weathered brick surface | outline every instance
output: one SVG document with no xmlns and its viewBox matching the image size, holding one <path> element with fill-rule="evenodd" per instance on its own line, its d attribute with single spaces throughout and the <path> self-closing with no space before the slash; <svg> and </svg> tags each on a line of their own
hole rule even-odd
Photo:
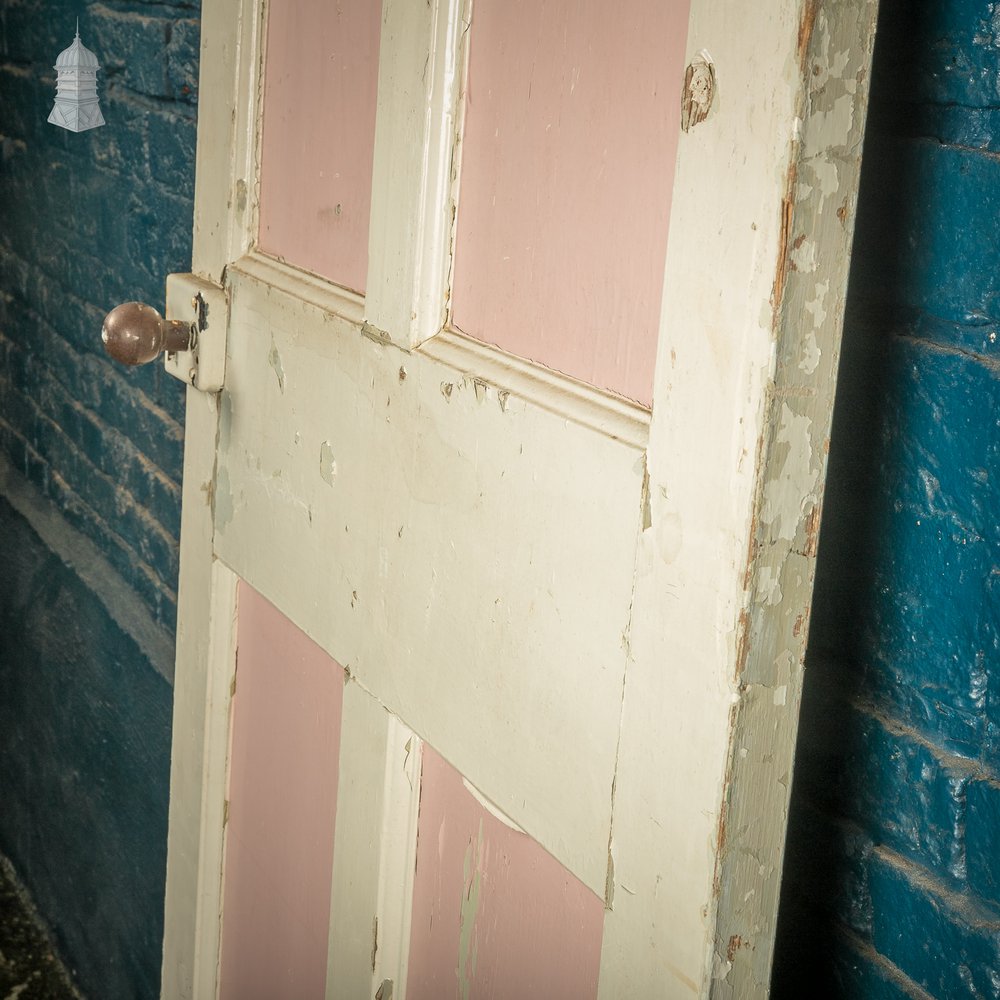
<svg viewBox="0 0 1000 1000">
<path fill-rule="evenodd" d="M 163 924 L 163 874 L 165 865 L 171 701 L 169 687 L 57 552 L 51 551 L 0 496 L 0 544 L 4 553 L 4 585 L 0 590 L 0 796 L 0 850 L 16 862 L 86 995 L 97 1000 L 132 1000 L 158 997 L 160 948 Z"/>
<path fill-rule="evenodd" d="M 190 268 L 199 35 L 198 0 L 107 0 L 103 3 L 62 0 L 0 0 L 0 453 L 58 509 L 65 524 L 97 544 L 106 560 L 170 638 L 175 626 L 184 387 L 155 364 L 131 372 L 109 361 L 99 341 L 105 312 L 122 301 L 141 300 L 163 309 L 165 274 Z M 0 499 L 0 526 L 5 554 L 0 582 L 0 849 L 15 858 L 87 995 L 115 1000 L 157 997 L 161 948 L 171 688 L 73 567 L 39 541 Z M 103 64 L 97 80 L 106 126 L 78 135 L 46 122 L 55 93 L 54 59 L 72 40 L 77 16 L 82 39 Z"/>
<path fill-rule="evenodd" d="M 997 74 L 997 54 L 1000 49 L 1000 18 L 990 0 L 949 0 L 937 3 L 907 0 L 882 0 L 882 14 L 879 24 L 879 70 L 886 82 L 878 96 L 881 101 L 957 106 L 970 109 L 995 108 L 1000 102 L 1000 78 Z"/>
<path fill-rule="evenodd" d="M 886 959 L 869 948 L 862 950 L 855 949 L 853 940 L 836 940 L 831 980 L 832 990 L 837 996 L 856 998 L 860 1000 L 928 1000 L 929 995 Z"/>
<path fill-rule="evenodd" d="M 128 2 L 73 4 L 65 1 L 7 0 L 0 24 L 0 197 L 4 223 L 0 230 L 0 334 L 4 396 L 0 412 L 5 450 L 48 495 L 63 505 L 74 524 L 107 548 L 113 561 L 172 632 L 175 610 L 183 399 L 183 386 L 164 376 L 158 364 L 132 373 L 116 367 L 103 356 L 98 334 L 104 313 L 120 302 L 138 298 L 162 309 L 165 274 L 189 268 L 199 31 L 197 4 Z M 77 15 L 83 40 L 100 58 L 99 90 L 107 126 L 74 135 L 45 123 L 54 93 L 56 54 L 71 41 Z"/>
<path fill-rule="evenodd" d="M 970 783 L 967 793 L 968 801 L 967 836 L 968 876 L 969 883 L 975 894 L 1000 909 L 1000 852 L 997 848 L 997 841 L 1000 834 L 1000 783 L 992 780 L 980 779 Z"/>
<path fill-rule="evenodd" d="M 973 325 L 1000 318 L 1000 229 L 994 223 L 1000 209 L 1000 160 L 966 148 L 944 145 L 933 138 L 872 137 L 866 144 L 866 157 L 872 167 L 862 179 L 865 212 L 882 217 L 880 225 L 872 225 L 863 242 L 856 242 L 856 266 L 852 269 L 853 293 L 867 300 L 886 302 L 930 313 L 940 320 Z"/>
<path fill-rule="evenodd" d="M 966 841 L 967 787 L 977 771 L 967 760 L 945 752 L 930 741 L 868 705 L 838 705 L 832 714 L 829 694 L 821 700 L 810 698 L 803 711 L 804 736 L 800 744 L 797 772 L 798 790 L 828 814 L 848 818 L 877 842 L 886 845 L 958 889 L 966 885 Z M 833 733 L 818 733 L 815 723 L 817 713 L 835 716 L 838 737 L 836 755 L 827 751 Z"/>
<path fill-rule="evenodd" d="M 869 889 L 873 902 L 872 945 L 882 954 L 935 997 L 995 997 L 1000 979 L 1000 916 L 967 897 L 950 893 L 925 873 L 884 850 L 872 851 L 869 863 Z"/>
<path fill-rule="evenodd" d="M 888 977 L 906 995 L 935 997 L 1000 996 L 1000 711 L 1000 225 L 1000 18 L 988 0 L 882 0 L 878 41 L 809 648 L 785 881 L 789 919 L 782 919 L 775 976 L 811 940 L 831 940 L 837 957 L 827 975 L 837 996 L 883 995 L 856 957 L 861 954 L 905 978 Z M 857 935 L 862 952 L 845 945 L 839 927 Z M 826 905 L 801 905 L 822 895 Z"/>
</svg>

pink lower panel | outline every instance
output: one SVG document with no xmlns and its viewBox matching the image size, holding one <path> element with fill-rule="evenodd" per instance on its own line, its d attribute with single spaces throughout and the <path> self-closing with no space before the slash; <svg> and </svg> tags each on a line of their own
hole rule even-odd
<svg viewBox="0 0 1000 1000">
<path fill-rule="evenodd" d="M 331 658 L 254 590 L 242 582 L 239 589 L 237 681 L 234 703 L 224 897 L 220 995 L 223 1000 L 322 1000 L 325 989 L 344 672 Z"/>
<path fill-rule="evenodd" d="M 626 0 L 612 5 L 600 0 L 474 0 L 454 269 L 453 322 L 466 334 L 647 404 L 651 401 L 669 215 L 678 140 L 689 0 Z"/>
<path fill-rule="evenodd" d="M 596 996 L 603 931 L 604 904 L 534 841 L 496 818 L 467 790 L 460 775 L 429 747 L 423 759 L 407 1000 L 476 1000 L 526 1000 L 537 996 L 552 1000 L 585 1000 Z"/>
</svg>

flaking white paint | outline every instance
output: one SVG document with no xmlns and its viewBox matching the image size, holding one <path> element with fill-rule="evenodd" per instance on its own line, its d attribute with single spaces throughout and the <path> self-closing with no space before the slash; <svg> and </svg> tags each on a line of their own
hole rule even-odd
<svg viewBox="0 0 1000 1000">
<path fill-rule="evenodd" d="M 854 93 L 849 91 L 840 95 L 829 110 L 817 112 L 815 128 L 810 131 L 810 135 L 816 137 L 823 136 L 822 142 L 834 147 L 846 145 L 854 129 L 856 110 L 856 98 Z M 826 146 L 814 146 L 807 136 L 804 152 L 807 158 L 817 153 L 822 154 Z"/>
<path fill-rule="evenodd" d="M 803 273 L 811 273 L 815 271 L 818 265 L 817 256 L 818 250 L 815 241 L 801 237 L 795 241 L 789 255 L 791 263 L 794 269 Z"/>
<path fill-rule="evenodd" d="M 778 538 L 792 540 L 799 529 L 805 506 L 810 499 L 814 500 L 817 487 L 817 472 L 814 468 L 811 435 L 811 420 L 809 416 L 794 413 L 787 403 L 783 401 L 776 439 L 778 445 L 787 447 L 783 464 L 777 476 L 765 485 L 761 510 L 762 521 L 772 529 Z"/>
<path fill-rule="evenodd" d="M 804 161 L 803 168 L 812 174 L 824 198 L 828 198 L 839 191 L 839 169 L 836 161 L 817 159 Z M 808 197 L 812 192 L 812 188 L 807 189 L 800 189 L 799 197 Z"/>
<path fill-rule="evenodd" d="M 805 340 L 802 351 L 802 358 L 799 364 L 799 369 L 808 375 L 813 374 L 819 365 L 822 355 L 814 331 L 810 331 L 805 334 Z M 817 307 L 817 299 L 812 303 L 807 303 L 806 308 L 813 313 L 817 326 L 821 324 L 825 316 L 825 311 L 819 305 L 814 313 L 810 306 Z"/>
<path fill-rule="evenodd" d="M 830 287 L 830 281 L 828 280 L 816 282 L 814 286 L 814 297 L 806 301 L 805 308 L 812 318 L 814 328 L 821 328 L 827 319 L 826 300 Z M 816 338 L 815 329 L 806 334 L 806 345 L 803 352 L 803 364 L 807 365 L 804 369 L 808 375 L 813 373 L 821 355 Z M 808 367 L 812 362 L 812 368 Z"/>
</svg>

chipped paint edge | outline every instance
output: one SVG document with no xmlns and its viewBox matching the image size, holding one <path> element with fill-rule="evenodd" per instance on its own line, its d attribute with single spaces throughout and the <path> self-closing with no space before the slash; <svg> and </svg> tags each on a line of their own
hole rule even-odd
<svg viewBox="0 0 1000 1000">
<path fill-rule="evenodd" d="M 649 433 L 650 411 L 637 403 L 531 361 L 509 354 L 494 346 L 482 343 L 456 331 L 448 330 L 421 346 L 420 353 L 466 375 L 522 398 L 538 407 L 639 449 L 646 448 Z"/>
<path fill-rule="evenodd" d="M 421 345 L 415 353 L 442 364 L 461 377 L 468 377 L 495 388 L 499 394 L 510 394 L 543 409 L 638 449 L 646 448 L 649 433 L 650 411 L 639 404 L 531 361 L 509 354 L 494 346 L 483 343 L 449 329 Z M 365 322 L 365 299 L 324 279 L 254 250 L 229 267 L 228 282 L 242 275 L 309 304 L 357 328 L 362 334 L 388 346 L 396 347 L 389 336 Z M 400 346 L 400 357 L 408 353 Z"/>
<path fill-rule="evenodd" d="M 739 696 L 731 717 L 731 740 L 723 806 L 718 820 L 716 886 L 718 900 L 710 996 L 721 998 L 766 995 L 769 989 L 806 642 L 842 328 L 878 0 L 857 0 L 834 6 L 803 0 L 797 36 L 797 71 L 801 84 L 801 122 L 790 152 L 786 191 L 781 206 L 781 243 L 772 297 L 777 366 L 767 394 L 764 429 L 759 446 L 750 548 L 747 557 L 746 602 L 738 617 L 735 685 Z M 804 175 L 834 162 L 835 188 L 802 182 Z M 839 291 L 831 308 L 810 308 L 810 296 L 821 289 Z M 809 255 L 796 254 L 808 241 L 814 249 Z M 849 95 L 850 115 L 842 114 Z"/>
</svg>

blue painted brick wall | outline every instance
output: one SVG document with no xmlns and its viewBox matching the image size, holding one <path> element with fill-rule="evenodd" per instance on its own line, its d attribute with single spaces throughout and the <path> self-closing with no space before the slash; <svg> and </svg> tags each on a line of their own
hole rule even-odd
<svg viewBox="0 0 1000 1000">
<path fill-rule="evenodd" d="M 159 995 L 168 794 L 171 701 L 169 685 L 58 552 L 51 550 L 0 496 L 0 544 L 5 558 L 0 600 L 0 850 L 13 861 L 50 926 L 68 967 L 90 1000 L 151 1000 Z"/>
<path fill-rule="evenodd" d="M 184 389 L 154 365 L 132 372 L 113 365 L 104 358 L 98 334 L 104 314 L 117 303 L 135 298 L 163 308 L 165 274 L 189 269 L 197 90 L 198 10 L 191 2 L 70 3 L 65 0 L 4 0 L 0 29 L 0 195 L 4 222 L 0 229 L 0 448 L 61 507 L 72 524 L 98 543 L 167 630 L 174 630 Z M 72 135 L 45 122 L 54 94 L 56 55 L 71 42 L 78 15 L 82 39 L 100 59 L 99 90 L 107 126 Z"/>
<path fill-rule="evenodd" d="M 827 984 L 838 996 L 1000 997 L 1000 565 L 1000 123 L 1000 15 L 989 0 L 882 0 L 827 491 L 810 637 L 774 976 L 774 996 L 796 998 Z M 817 967 L 817 941 L 829 954 Z"/>
<path fill-rule="evenodd" d="M 184 388 L 155 364 L 131 372 L 106 359 L 99 339 L 103 317 L 115 304 L 135 299 L 163 308 L 165 274 L 190 269 L 199 38 L 199 0 L 0 0 L 0 454 L 58 511 L 68 530 L 92 540 L 132 591 L 135 606 L 147 609 L 170 646 L 175 628 Z M 60 551 L 51 550 L 0 496 L 0 844 L 25 879 L 87 995 L 111 1000 L 156 997 L 159 982 L 172 694 L 169 686 Z M 83 41 L 101 60 L 98 86 L 107 126 L 75 135 L 46 123 L 55 93 L 54 59 L 72 41 L 77 17 Z"/>
</svg>

